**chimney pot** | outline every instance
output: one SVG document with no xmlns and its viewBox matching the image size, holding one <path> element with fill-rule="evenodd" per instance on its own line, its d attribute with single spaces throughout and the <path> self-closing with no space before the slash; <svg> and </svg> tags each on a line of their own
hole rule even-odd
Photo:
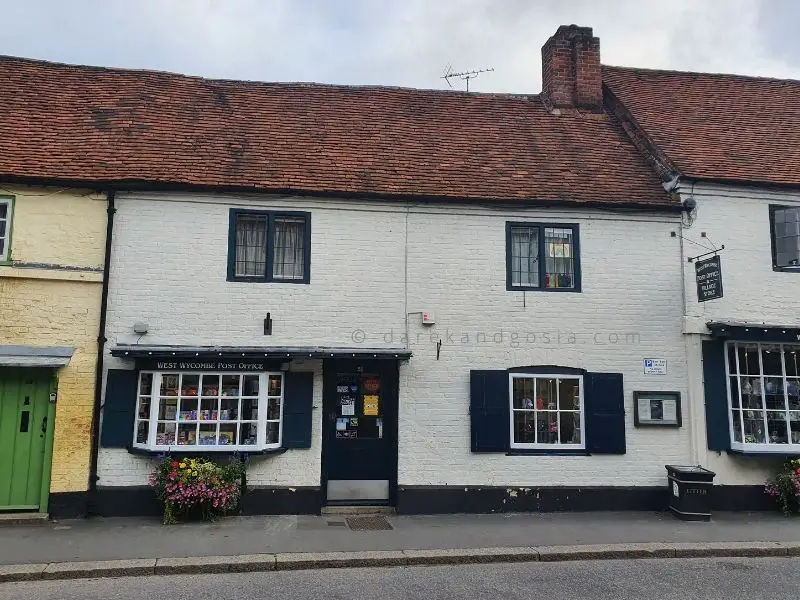
<svg viewBox="0 0 800 600">
<path fill-rule="evenodd" d="M 542 96 L 545 103 L 553 107 L 578 107 L 599 110 L 602 104 L 602 77 L 600 63 L 599 38 L 593 36 L 592 28 L 573 25 L 561 25 L 550 39 L 542 46 Z"/>
</svg>

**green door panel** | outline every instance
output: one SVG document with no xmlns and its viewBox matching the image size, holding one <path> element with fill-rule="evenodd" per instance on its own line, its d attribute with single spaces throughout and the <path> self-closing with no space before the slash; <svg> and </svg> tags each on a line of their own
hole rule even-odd
<svg viewBox="0 0 800 600">
<path fill-rule="evenodd" d="M 40 501 L 47 431 L 52 424 L 47 423 L 51 374 L 48 370 L 28 369 L 0 369 L 0 510 L 14 508 L 37 508 Z"/>
</svg>

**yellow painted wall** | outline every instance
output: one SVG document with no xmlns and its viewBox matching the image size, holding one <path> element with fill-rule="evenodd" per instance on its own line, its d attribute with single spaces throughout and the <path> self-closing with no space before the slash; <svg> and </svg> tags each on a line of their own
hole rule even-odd
<svg viewBox="0 0 800 600">
<path fill-rule="evenodd" d="M 0 196 L 14 196 L 10 264 L 0 264 L 0 344 L 21 344 L 37 346 L 72 346 L 76 349 L 69 364 L 58 371 L 59 384 L 56 411 L 51 486 L 51 492 L 84 491 L 88 488 L 91 441 L 90 437 L 95 385 L 97 347 L 106 228 L 106 196 L 82 190 L 16 187 L 0 184 Z"/>
</svg>

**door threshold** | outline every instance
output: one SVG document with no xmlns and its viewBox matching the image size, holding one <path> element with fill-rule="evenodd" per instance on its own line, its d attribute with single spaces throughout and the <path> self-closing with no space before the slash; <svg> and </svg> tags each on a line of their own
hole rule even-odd
<svg viewBox="0 0 800 600">
<path fill-rule="evenodd" d="M 45 524 L 49 522 L 49 514 L 40 512 L 0 512 L 0 527 L 20 525 Z"/>
<path fill-rule="evenodd" d="M 356 516 L 375 515 L 392 515 L 396 514 L 395 508 L 391 506 L 371 505 L 360 505 L 344 504 L 340 505 L 330 504 L 321 508 L 321 516 L 330 516 L 335 515 L 339 516 L 352 515 Z"/>
</svg>

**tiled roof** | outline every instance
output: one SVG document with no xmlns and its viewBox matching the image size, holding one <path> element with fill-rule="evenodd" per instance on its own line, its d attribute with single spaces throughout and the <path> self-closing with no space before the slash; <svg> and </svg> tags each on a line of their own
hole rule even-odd
<svg viewBox="0 0 800 600">
<path fill-rule="evenodd" d="M 170 184 L 227 189 L 400 197 L 410 196 L 481 200 L 676 205 L 661 189 L 659 181 L 620 128 L 605 114 L 563 111 L 559 117 L 548 113 L 537 96 L 516 96 L 378 87 L 359 87 L 290 83 L 264 83 L 211 80 L 158 72 L 73 66 L 0 56 L 0 178 L 37 178 L 58 181 L 164 186 Z"/>
<path fill-rule="evenodd" d="M 638 126 L 678 172 L 693 178 L 800 185 L 800 81 L 698 73 L 638 69 L 603 66 L 603 82 L 630 113 Z"/>
</svg>

